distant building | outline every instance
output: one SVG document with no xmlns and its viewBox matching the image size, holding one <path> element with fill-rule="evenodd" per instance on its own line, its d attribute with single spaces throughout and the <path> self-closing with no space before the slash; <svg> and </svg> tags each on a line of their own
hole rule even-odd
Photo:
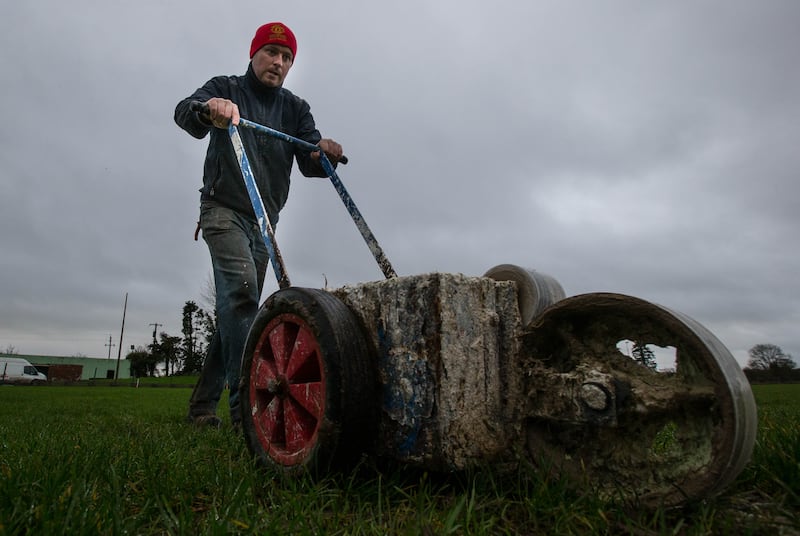
<svg viewBox="0 0 800 536">
<path fill-rule="evenodd" d="M 97 379 L 114 379 L 117 366 L 117 358 L 111 359 L 80 357 L 50 356 L 43 356 L 0 353 L 0 356 L 23 358 L 27 360 L 50 379 L 78 379 L 82 380 Z M 130 361 L 122 358 L 119 363 L 118 379 L 130 379 Z M 81 367 L 79 378 L 77 367 Z M 50 371 L 50 367 L 54 367 L 51 375 Z"/>
</svg>

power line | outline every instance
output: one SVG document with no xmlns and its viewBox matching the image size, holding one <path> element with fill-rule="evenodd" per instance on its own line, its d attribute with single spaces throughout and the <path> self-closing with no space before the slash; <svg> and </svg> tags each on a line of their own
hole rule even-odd
<svg viewBox="0 0 800 536">
<path fill-rule="evenodd" d="M 107 342 L 104 346 L 108 347 L 108 358 L 110 361 L 110 357 L 111 347 L 116 346 L 116 344 L 113 344 L 112 341 L 112 337 L 113 336 L 109 335 L 108 344 Z"/>
</svg>

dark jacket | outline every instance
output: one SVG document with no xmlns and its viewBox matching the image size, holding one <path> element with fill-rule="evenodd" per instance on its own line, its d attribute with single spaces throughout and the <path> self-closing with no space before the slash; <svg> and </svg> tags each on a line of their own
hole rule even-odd
<svg viewBox="0 0 800 536">
<path fill-rule="evenodd" d="M 205 160 L 201 200 L 215 202 L 254 218 L 254 213 L 227 130 L 215 128 L 203 121 L 198 113 L 190 110 L 191 101 L 206 101 L 213 97 L 229 99 L 237 105 L 242 117 L 315 144 L 321 139 L 307 102 L 283 88 L 270 88 L 262 84 L 249 66 L 245 76 L 220 76 L 213 78 L 187 98 L 177 104 L 174 118 L 176 123 L 194 137 L 201 139 L 211 132 L 210 140 Z M 273 225 L 277 223 L 279 211 L 283 208 L 288 196 L 293 158 L 297 160 L 301 173 L 308 177 L 325 177 L 326 175 L 319 164 L 310 158 L 309 153 L 290 144 L 247 128 L 239 128 L 240 133 L 247 155 L 267 212 Z"/>
</svg>

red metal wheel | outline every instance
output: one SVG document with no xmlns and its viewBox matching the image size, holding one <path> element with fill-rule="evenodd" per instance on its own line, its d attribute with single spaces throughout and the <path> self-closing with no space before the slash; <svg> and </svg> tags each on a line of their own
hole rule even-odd
<svg viewBox="0 0 800 536">
<path fill-rule="evenodd" d="M 353 313 L 340 300 L 324 290 L 291 287 L 278 291 L 268 298 L 257 314 L 250 331 L 243 356 L 242 379 L 242 422 L 244 435 L 251 452 L 265 465 L 288 471 L 308 469 L 323 470 L 346 465 L 362 453 L 373 439 L 379 406 L 376 364 L 361 327 Z"/>
<path fill-rule="evenodd" d="M 285 313 L 273 318 L 263 331 L 255 349 L 249 401 L 255 426 L 262 446 L 272 459 L 284 466 L 297 465 L 306 459 L 315 443 L 318 430 L 324 412 L 325 400 L 324 369 L 322 365 L 319 343 L 304 320 L 296 315 Z"/>
</svg>

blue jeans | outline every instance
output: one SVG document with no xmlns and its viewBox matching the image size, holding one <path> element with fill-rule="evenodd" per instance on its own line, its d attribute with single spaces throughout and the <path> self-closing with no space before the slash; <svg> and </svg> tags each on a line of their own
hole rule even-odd
<svg viewBox="0 0 800 536">
<path fill-rule="evenodd" d="M 241 410 L 239 398 L 239 387 L 242 356 L 249 329 L 257 312 L 269 257 L 260 230 L 256 222 L 236 211 L 210 203 L 203 203 L 201 207 L 200 225 L 211 255 L 216 294 L 217 330 L 209 346 L 200 376 L 192 394 L 189 405 L 189 416 L 214 415 L 224 387 L 228 386 L 231 421 L 235 423 L 241 420 Z"/>
</svg>

